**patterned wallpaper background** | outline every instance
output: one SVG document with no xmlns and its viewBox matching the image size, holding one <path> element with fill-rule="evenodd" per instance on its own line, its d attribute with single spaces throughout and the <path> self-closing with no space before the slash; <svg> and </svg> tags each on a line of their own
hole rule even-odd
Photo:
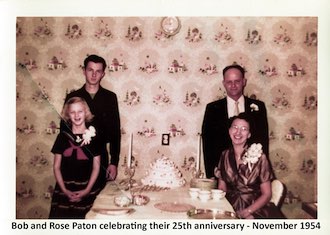
<svg viewBox="0 0 330 235">
<path fill-rule="evenodd" d="M 301 209 L 301 201 L 317 201 L 317 34 L 317 17 L 179 17 L 179 31 L 173 35 L 166 34 L 161 28 L 163 17 L 18 17 L 16 26 L 17 68 L 17 89 L 16 104 L 17 108 L 16 201 L 17 218 L 47 218 L 50 204 L 50 199 L 55 181 L 52 170 L 53 156 L 50 151 L 58 131 L 60 113 L 65 95 L 72 90 L 80 88 L 85 81 L 81 70 L 84 58 L 91 54 L 97 54 L 105 58 L 108 64 L 102 86 L 115 92 L 118 97 L 122 128 L 122 145 L 118 179 L 125 178 L 124 169 L 127 159 L 129 136 L 133 134 L 133 160 L 136 167 L 135 180 L 143 177 L 151 162 L 163 155 L 175 162 L 189 183 L 192 176 L 192 168 L 198 156 L 198 140 L 206 104 L 225 96 L 221 71 L 227 64 L 238 63 L 245 68 L 248 81 L 245 94 L 264 101 L 268 110 L 268 118 L 270 129 L 270 157 L 277 177 L 285 183 L 288 190 L 282 210 L 290 218 L 309 218 Z M 169 145 L 161 145 L 162 133 L 171 135 Z"/>
</svg>

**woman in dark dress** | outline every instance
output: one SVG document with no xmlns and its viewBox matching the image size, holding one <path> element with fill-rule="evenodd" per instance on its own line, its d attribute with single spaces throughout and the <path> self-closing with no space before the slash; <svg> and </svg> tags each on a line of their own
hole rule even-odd
<svg viewBox="0 0 330 235">
<path fill-rule="evenodd" d="M 232 142 L 232 147 L 224 151 L 221 155 L 219 163 L 215 170 L 215 174 L 218 179 L 218 188 L 226 192 L 226 197 L 233 207 L 239 218 L 251 219 L 256 218 L 281 218 L 285 218 L 281 211 L 270 200 L 272 196 L 271 185 L 272 180 L 275 178 L 271 167 L 269 161 L 263 152 L 261 144 L 254 143 L 249 145 L 248 140 L 251 136 L 250 128 L 252 123 L 248 114 L 242 113 L 230 119 L 231 123 L 229 130 L 229 134 Z"/>
<path fill-rule="evenodd" d="M 52 198 L 51 207 L 49 219 L 83 219 L 91 207 L 100 189 L 95 183 L 100 170 L 100 156 L 96 132 L 92 125 L 87 129 L 86 123 L 90 122 L 93 117 L 84 99 L 77 97 L 73 97 L 64 104 L 62 114 L 62 118 L 67 122 L 71 129 L 71 133 L 65 132 L 61 132 L 57 137 L 51 151 L 54 155 L 54 163 L 53 167 L 56 183 Z"/>
</svg>

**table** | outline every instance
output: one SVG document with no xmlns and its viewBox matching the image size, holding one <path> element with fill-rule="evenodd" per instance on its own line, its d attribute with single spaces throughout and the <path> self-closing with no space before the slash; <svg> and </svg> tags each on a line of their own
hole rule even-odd
<svg viewBox="0 0 330 235">
<path fill-rule="evenodd" d="M 100 193 L 95 200 L 92 208 L 86 215 L 86 219 L 112 219 L 110 218 L 122 219 L 185 219 L 189 218 L 186 212 L 169 212 L 158 209 L 154 206 L 156 203 L 167 202 L 172 202 L 189 204 L 199 209 L 217 209 L 225 211 L 234 212 L 232 207 L 225 197 L 219 200 L 210 200 L 203 202 L 198 199 L 192 199 L 188 193 L 189 183 L 184 187 L 162 191 L 147 191 L 140 193 L 147 196 L 151 199 L 148 204 L 141 206 L 131 205 L 128 207 L 135 209 L 134 213 L 121 215 L 107 215 L 93 212 L 94 208 L 110 209 L 119 208 L 114 203 L 114 197 L 120 195 L 129 195 L 128 191 L 121 191 L 116 181 L 110 181 Z"/>
</svg>

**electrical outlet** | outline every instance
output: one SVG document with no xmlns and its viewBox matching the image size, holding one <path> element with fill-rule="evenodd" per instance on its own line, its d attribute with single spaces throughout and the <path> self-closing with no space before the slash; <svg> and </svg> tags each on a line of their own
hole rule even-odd
<svg viewBox="0 0 330 235">
<path fill-rule="evenodd" d="M 162 142 L 161 140 L 162 145 L 169 145 L 170 143 L 170 135 L 168 134 L 162 134 Z"/>
</svg>

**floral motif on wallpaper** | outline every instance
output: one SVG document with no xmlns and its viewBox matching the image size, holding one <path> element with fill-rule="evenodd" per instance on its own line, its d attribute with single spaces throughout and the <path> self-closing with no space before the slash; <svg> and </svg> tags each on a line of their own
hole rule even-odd
<svg viewBox="0 0 330 235">
<path fill-rule="evenodd" d="M 139 70 L 146 73 L 153 73 L 158 71 L 157 64 L 155 63 L 146 62 L 145 61 L 144 66 L 140 66 Z"/>
<path fill-rule="evenodd" d="M 123 60 L 119 61 L 117 58 L 113 58 L 109 66 L 108 67 L 109 71 L 111 72 L 115 72 L 127 70 L 128 68 L 126 64 Z"/>
<path fill-rule="evenodd" d="M 215 64 L 207 62 L 210 60 L 209 56 L 208 58 L 207 56 L 206 61 L 207 61 L 199 70 L 202 74 L 209 75 L 213 75 L 218 73 L 217 66 Z"/>
<path fill-rule="evenodd" d="M 48 158 L 45 154 L 43 150 L 42 150 L 37 147 L 36 149 L 37 153 L 34 155 L 30 157 L 30 161 L 29 162 L 31 167 L 40 168 L 42 168 L 49 165 L 49 162 L 47 158 Z"/>
<path fill-rule="evenodd" d="M 72 24 L 71 26 L 70 22 L 67 26 L 67 29 L 65 35 L 68 39 L 78 39 L 82 37 L 82 30 L 79 26 L 78 24 Z"/>
<path fill-rule="evenodd" d="M 186 134 L 182 127 L 181 126 L 177 127 L 177 125 L 173 123 L 172 123 L 169 128 L 168 130 L 171 137 L 174 137 L 185 136 Z"/>
<path fill-rule="evenodd" d="M 317 108 L 317 97 L 314 95 L 309 95 L 311 96 L 305 95 L 302 107 L 304 107 L 305 110 L 316 110 Z"/>
<path fill-rule="evenodd" d="M 256 45 L 260 43 L 261 41 L 261 36 L 258 31 L 259 30 L 252 30 L 248 29 L 247 35 L 245 39 L 245 41 L 249 44 Z"/>
<path fill-rule="evenodd" d="M 47 65 L 47 68 L 50 70 L 56 70 L 60 69 L 62 70 L 66 68 L 67 66 L 63 59 L 61 58 L 59 59 L 55 56 L 53 56 L 49 61 Z"/>
<path fill-rule="evenodd" d="M 159 106 L 162 106 L 171 104 L 171 100 L 169 96 L 168 97 L 167 93 L 166 89 L 165 89 L 160 86 L 159 85 L 159 90 L 157 94 L 153 97 L 153 103 Z"/>
<path fill-rule="evenodd" d="M 272 106 L 278 109 L 286 109 L 290 108 L 290 104 L 289 101 L 286 96 L 286 93 L 280 90 L 278 90 L 278 93 L 272 101 Z"/>
<path fill-rule="evenodd" d="M 295 63 L 293 63 L 290 68 L 287 72 L 288 77 L 298 77 L 298 76 L 300 77 L 306 74 L 306 73 L 303 67 L 301 66 L 297 66 L 297 64 Z"/>
<path fill-rule="evenodd" d="M 48 22 L 42 18 L 40 20 L 40 25 L 36 26 L 34 30 L 34 35 L 40 38 L 44 38 L 51 37 L 53 34 L 49 26 L 48 27 Z"/>
<path fill-rule="evenodd" d="M 284 199 L 283 203 L 286 204 L 296 204 L 300 202 L 301 202 L 301 196 L 300 198 L 299 194 L 295 194 L 290 190 L 288 190 Z"/>
<path fill-rule="evenodd" d="M 142 39 L 143 39 L 142 34 L 142 30 L 141 32 L 138 26 L 133 26 L 132 28 L 129 24 L 127 31 L 127 33 L 125 37 L 130 41 L 134 42 L 139 41 Z"/>
<path fill-rule="evenodd" d="M 94 36 L 98 39 L 106 40 L 107 39 L 112 39 L 113 37 L 113 35 L 109 27 L 109 24 L 105 22 L 102 19 L 99 24 L 94 33 Z"/>
<path fill-rule="evenodd" d="M 312 158 L 308 158 L 303 160 L 301 166 L 300 171 L 305 174 L 311 174 L 315 172 L 317 167 L 316 164 L 315 159 L 314 157 L 314 161 Z"/>
<path fill-rule="evenodd" d="M 278 73 L 276 67 L 273 65 L 264 65 L 263 68 L 258 71 L 259 73 L 260 74 L 267 77 L 272 77 L 278 75 Z M 266 62 L 269 62 L 268 58 L 267 60 L 266 58 Z"/>
<path fill-rule="evenodd" d="M 139 104 L 140 102 L 140 97 L 137 92 L 138 91 L 133 90 L 131 91 L 126 91 L 126 93 L 125 98 L 123 102 L 130 106 L 134 106 Z"/>
<path fill-rule="evenodd" d="M 30 71 L 33 70 L 37 69 L 38 68 L 36 60 L 31 58 L 26 58 L 28 59 L 24 59 L 23 62 L 19 62 L 19 66 L 22 66 L 20 67 L 25 68 Z M 26 56 L 30 55 L 28 54 L 30 53 L 26 52 Z"/>
<path fill-rule="evenodd" d="M 34 124 L 28 121 L 27 122 L 28 118 L 29 117 L 24 116 L 23 118 L 23 122 L 21 124 L 17 124 L 16 131 L 17 129 L 18 133 L 27 134 L 36 133 L 35 126 Z"/>
<path fill-rule="evenodd" d="M 187 34 L 185 38 L 188 42 L 193 43 L 200 42 L 202 39 L 202 34 L 198 28 L 196 27 L 192 29 L 189 27 L 187 31 Z"/>
<path fill-rule="evenodd" d="M 285 139 L 289 141 L 298 140 L 302 139 L 303 137 L 304 139 L 304 135 L 300 130 L 296 130 L 294 127 L 290 127 L 289 131 L 288 132 L 285 136 Z"/>
<path fill-rule="evenodd" d="M 147 137 L 147 138 L 156 136 L 155 128 L 151 126 L 152 127 L 143 126 L 139 132 L 138 130 L 137 134 L 140 136 Z M 147 123 L 147 120 L 145 120 L 145 123 Z"/>
<path fill-rule="evenodd" d="M 17 183 L 16 196 L 19 198 L 31 198 L 35 196 L 34 192 L 33 191 L 33 187 L 28 183 L 24 180 L 21 181 Z"/>
<path fill-rule="evenodd" d="M 276 159 L 271 162 L 273 162 L 272 166 L 273 166 L 275 172 L 288 172 L 288 170 L 289 170 L 285 160 L 284 159 L 289 156 L 280 156 L 280 154 L 278 153 L 276 153 Z"/>
<path fill-rule="evenodd" d="M 292 43 L 292 39 L 291 38 L 288 34 L 287 29 L 281 25 L 280 28 L 279 32 L 276 35 L 273 40 L 275 43 L 282 46 L 287 45 Z"/>
<path fill-rule="evenodd" d="M 196 92 L 191 92 L 190 94 L 187 90 L 185 97 L 185 101 L 184 99 L 183 104 L 185 104 L 185 106 L 190 107 L 195 107 L 200 104 L 200 98 Z"/>
<path fill-rule="evenodd" d="M 38 85 L 39 89 L 38 89 L 34 92 L 32 96 L 32 100 L 39 103 L 46 101 L 49 102 L 50 100 L 50 98 L 47 91 L 46 87 L 44 86 L 39 82 L 37 85 Z"/>
<path fill-rule="evenodd" d="M 304 43 L 308 46 L 317 46 L 317 32 L 310 32 L 312 33 L 306 32 L 305 40 Z"/>
<path fill-rule="evenodd" d="M 187 71 L 188 70 L 186 64 L 185 64 L 182 62 L 179 63 L 177 59 L 174 59 L 168 68 L 168 72 L 171 73 L 183 73 Z"/>
<path fill-rule="evenodd" d="M 222 24 L 220 25 L 221 29 L 216 33 L 218 34 L 215 34 L 214 39 L 216 41 L 223 44 L 229 43 L 233 41 L 232 35 L 228 32 L 228 27 L 226 27 Z"/>
<path fill-rule="evenodd" d="M 59 134 L 60 130 L 60 129 L 56 122 L 55 121 L 51 121 L 48 125 L 46 129 L 45 130 L 46 134 L 50 135 L 53 134 Z"/>
</svg>

